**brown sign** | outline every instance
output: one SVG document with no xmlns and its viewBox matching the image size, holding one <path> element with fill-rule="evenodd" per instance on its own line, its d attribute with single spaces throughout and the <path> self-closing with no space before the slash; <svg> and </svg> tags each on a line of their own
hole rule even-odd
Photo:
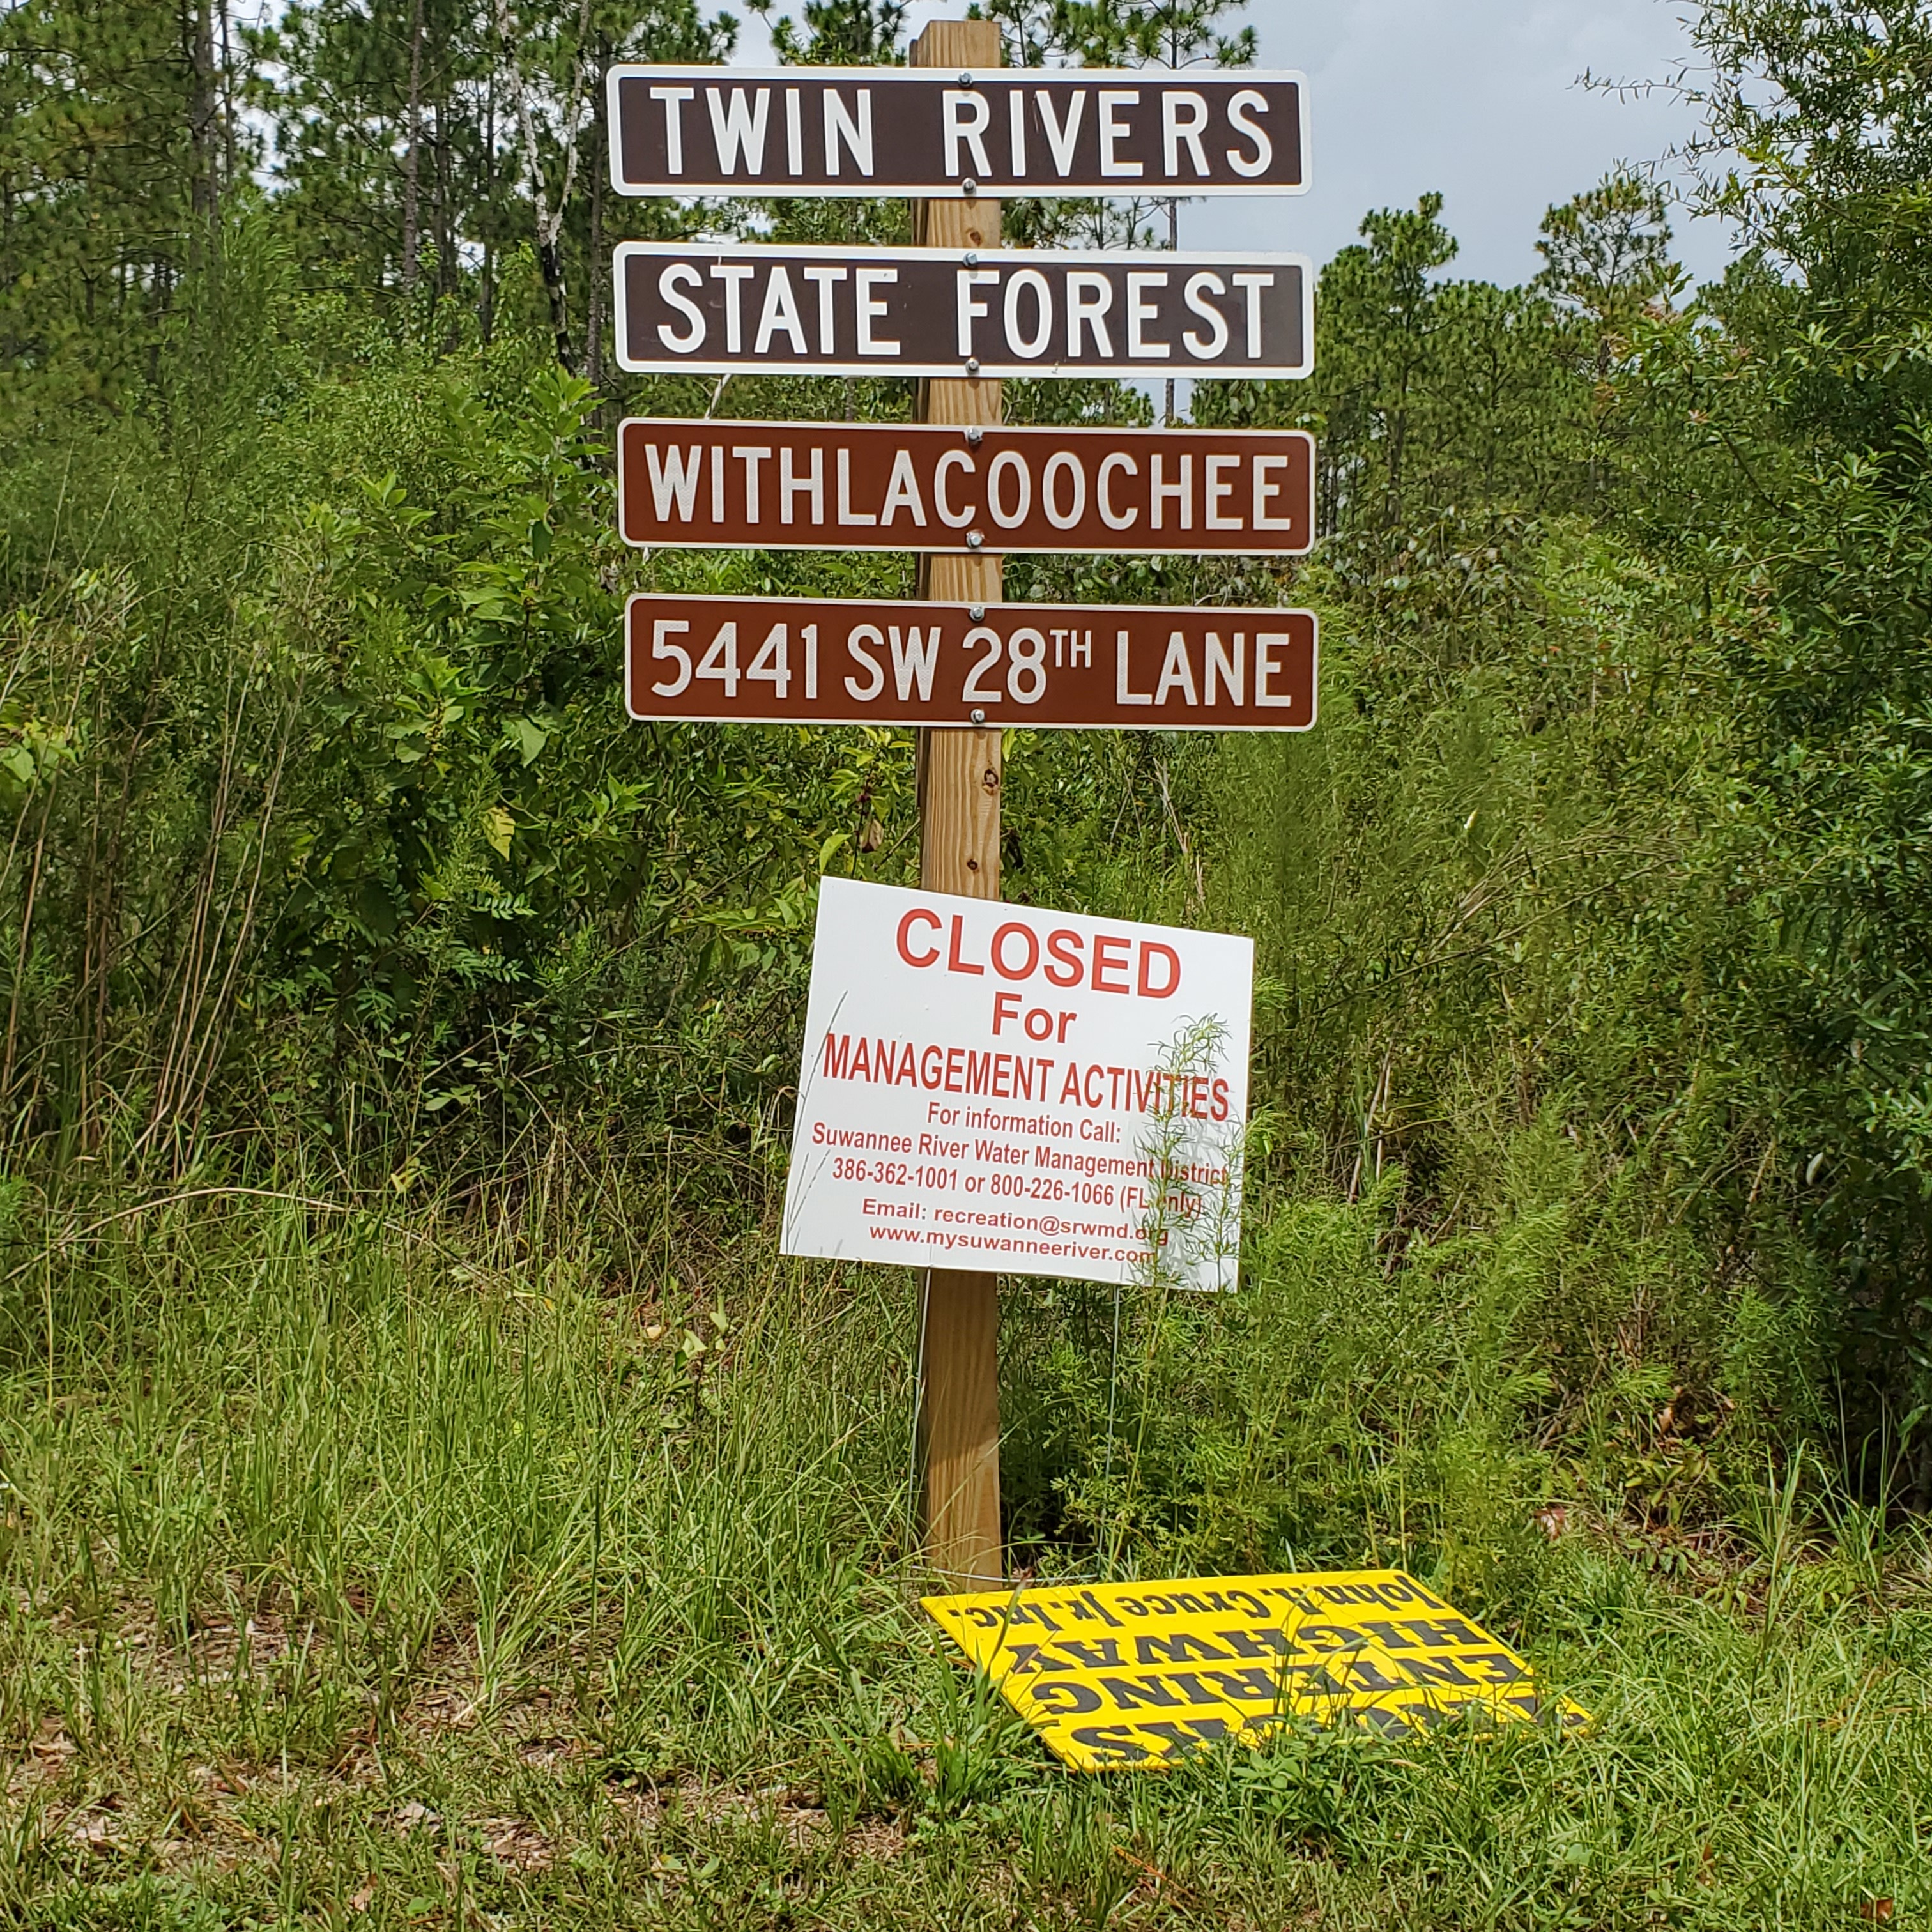
<svg viewBox="0 0 1932 1932">
<path fill-rule="evenodd" d="M 615 250 L 615 338 L 620 365 L 634 373 L 782 373 L 916 376 L 1100 374 L 1303 377 L 1312 370 L 1313 273 L 1305 256 L 1191 251 L 993 250 L 628 242 Z"/>
<path fill-rule="evenodd" d="M 619 446 L 620 523 L 626 540 L 637 545 L 1137 554 L 1304 554 L 1312 543 L 1313 439 L 1304 431 L 931 426 L 632 419 L 621 425 Z"/>
<path fill-rule="evenodd" d="M 1306 188 L 1306 84 L 1298 74 L 1250 72 L 1128 73 L 1084 69 L 973 74 L 878 68 L 756 70 L 617 66 L 607 82 L 612 186 L 620 195 L 660 196 L 760 193 L 826 196 L 986 192 L 1035 196 L 1297 194 Z"/>
<path fill-rule="evenodd" d="M 626 708 L 634 719 L 734 722 L 1300 730 L 1316 722 L 1318 638 L 1315 614 L 1300 610 L 992 605 L 638 594 L 628 604 Z"/>
</svg>

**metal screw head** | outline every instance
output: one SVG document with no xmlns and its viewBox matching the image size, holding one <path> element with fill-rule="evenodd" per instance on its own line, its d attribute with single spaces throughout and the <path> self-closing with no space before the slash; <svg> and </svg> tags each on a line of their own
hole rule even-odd
<svg viewBox="0 0 1932 1932">
<path fill-rule="evenodd" d="M 979 257 L 976 251 L 969 250 L 964 254 L 963 259 L 964 265 L 970 268 L 977 266 Z"/>
<path fill-rule="evenodd" d="M 970 713 L 970 722 L 976 726 L 983 726 L 986 721 L 986 715 L 983 709 L 974 708 Z"/>
<path fill-rule="evenodd" d="M 982 426 L 974 425 L 966 428 L 964 434 L 966 440 L 969 445 L 976 447 L 980 444 L 983 439 L 984 430 Z"/>
<path fill-rule="evenodd" d="M 962 73 L 958 77 L 958 85 L 962 88 L 970 88 L 974 83 L 970 73 Z"/>
<path fill-rule="evenodd" d="M 967 541 L 969 548 L 977 549 L 982 546 L 984 540 L 982 533 L 976 530 L 968 532 Z"/>
<path fill-rule="evenodd" d="M 976 377 L 980 372 L 980 365 L 977 358 L 969 358 L 965 365 L 968 375 L 973 377 Z"/>
<path fill-rule="evenodd" d="M 975 178 L 966 177 L 962 179 L 962 186 L 964 194 L 970 198 L 976 196 L 979 185 Z"/>
<path fill-rule="evenodd" d="M 976 623 L 984 620 L 986 607 L 982 604 L 974 604 L 969 607 L 969 618 Z"/>
</svg>

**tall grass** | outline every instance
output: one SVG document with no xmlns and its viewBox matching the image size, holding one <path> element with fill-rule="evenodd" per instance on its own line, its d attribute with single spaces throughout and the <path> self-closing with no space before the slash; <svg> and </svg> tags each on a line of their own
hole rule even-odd
<svg viewBox="0 0 1932 1932">
<path fill-rule="evenodd" d="M 1882 1455 L 1862 1489 L 1806 1443 L 1827 1402 L 1821 1285 L 1776 1239 L 1777 1160 L 1708 1040 L 1743 941 L 1700 860 L 1699 711 L 1678 690 L 1697 648 L 1674 593 L 1601 543 L 1558 537 L 1502 557 L 1495 601 L 1451 559 L 1418 556 L 1400 608 L 1330 629 L 1328 726 L 1292 746 L 1132 741 L 1088 764 L 1016 748 L 1016 818 L 1053 898 L 1250 930 L 1260 942 L 1255 1142 L 1241 1291 L 1220 1298 L 1016 1281 L 1003 1291 L 1005 1507 L 1018 1562 L 1060 1574 L 1400 1563 L 1508 1633 L 1598 1721 L 1586 1738 L 1441 1733 L 1406 1744 L 1312 1733 L 1151 1779 L 1072 1778 L 946 1655 L 912 1600 L 924 1580 L 909 1538 L 914 1292 L 908 1275 L 784 1261 L 770 1238 L 778 1055 L 716 1083 L 693 1072 L 785 1027 L 796 958 L 767 959 L 754 998 L 727 976 L 677 1023 L 703 1049 L 603 1096 L 592 1125 L 561 1130 L 539 1094 L 496 1167 L 380 1138 L 381 1162 L 331 1159 L 322 1128 L 200 1152 L 172 1196 L 133 1193 L 126 1162 L 50 1163 L 0 1200 L 0 1741 L 8 1754 L 0 1908 L 28 1923 L 80 1926 L 404 1925 L 1845 1925 L 1923 1914 L 1932 1756 L 1932 1572 L 1924 1538 L 1898 1521 Z M 615 1016 L 633 1072 L 670 1038 L 644 1002 Z"/>
<path fill-rule="evenodd" d="M 1538 1664 L 1598 1718 L 1586 1738 L 1437 1735 L 1404 1748 L 1315 1734 L 1138 1783 L 1065 1774 L 940 1650 L 910 1598 L 921 1580 L 906 1548 L 910 1278 L 786 1262 L 744 1230 L 652 1246 L 665 1203 L 632 1198 L 629 1235 L 551 1182 L 396 1216 L 322 1214 L 299 1200 L 219 1196 L 128 1215 L 82 1242 L 16 1222 L 8 1277 L 0 1453 L 6 1490 L 0 1732 L 14 1766 L 0 1840 L 0 1902 L 23 1922 L 64 1925 L 1182 1924 L 1834 1925 L 1932 1907 L 1932 1596 L 1925 1550 L 1803 1483 L 1762 1486 L 1759 1513 L 1697 1532 L 1694 1573 L 1660 1570 L 1582 1496 L 1553 1540 L 1534 1520 L 1552 1474 L 1502 1362 L 1556 1262 L 1534 1213 L 1489 1253 L 1385 1271 L 1386 1202 L 1296 1210 L 1264 1242 L 1245 1294 L 1130 1330 L 1144 1377 L 1116 1407 L 1144 1510 L 1130 1525 L 1132 1562 L 1404 1558 L 1510 1610 Z M 1099 1412 L 1082 1393 L 1112 1353 L 1066 1289 L 1008 1292 L 1014 1462 L 1077 1504 L 1096 1481 Z M 1084 1562 L 1076 1509 L 1048 1562 Z M 1129 1436 L 1136 1399 L 1169 1420 Z"/>
<path fill-rule="evenodd" d="M 388 1711 L 417 1672 L 460 1641 L 479 1698 L 494 1700 L 560 1631 L 587 1629 L 633 1667 L 674 1650 L 683 1670 L 753 1640 L 790 1648 L 814 1631 L 903 1534 L 904 1356 L 892 1278 L 826 1279 L 753 1250 L 680 1256 L 684 1270 L 640 1288 L 613 1274 L 587 1239 L 536 1250 L 490 1216 L 386 1228 L 379 1220 L 316 1216 L 301 1204 L 247 1200 L 164 1210 L 121 1224 L 84 1258 L 41 1256 L 16 1267 L 0 1454 L 10 1489 L 5 1566 L 26 1618 L 63 1616 L 106 1629 L 139 1602 L 154 1646 L 190 1649 L 197 1630 L 268 1608 L 316 1632 L 327 1665 Z M 10 1672 L 7 1696 L 31 1717 L 34 1677 Z"/>
</svg>

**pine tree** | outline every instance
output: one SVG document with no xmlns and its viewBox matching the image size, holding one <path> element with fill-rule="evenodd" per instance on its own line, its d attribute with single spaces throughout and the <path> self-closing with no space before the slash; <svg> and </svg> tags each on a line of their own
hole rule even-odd
<svg viewBox="0 0 1932 1932">
<path fill-rule="evenodd" d="M 260 64 L 278 77 L 260 95 L 276 128 L 279 206 L 312 277 L 384 302 L 416 298 L 422 264 L 433 254 L 435 268 L 421 296 L 431 307 L 464 291 L 486 341 L 497 326 L 505 262 L 522 248 L 536 262 L 545 319 L 560 362 L 598 371 L 603 314 L 597 293 L 609 269 L 604 228 L 603 74 L 617 60 L 714 61 L 728 53 L 734 28 L 728 16 L 707 18 L 688 0 L 297 0 L 256 45 Z M 567 292 L 573 284 L 592 290 L 580 337 Z"/>
<path fill-rule="evenodd" d="M 1050 32 L 1054 44 L 1080 65 L 1091 67 L 1181 68 L 1204 64 L 1231 68 L 1252 64 L 1258 46 L 1252 26 L 1224 32 L 1221 21 L 1244 4 L 1244 0 L 1053 0 Z M 1166 196 L 1159 204 L 1165 211 L 1167 247 L 1178 249 L 1179 196 Z M 1170 376 L 1165 386 L 1164 421 L 1175 421 L 1175 383 Z M 1016 26 L 1024 22 L 1024 0 L 1017 0 Z M 1130 232 L 1138 218 L 1130 218 Z"/>
<path fill-rule="evenodd" d="M 1606 375 L 1617 340 L 1627 338 L 1636 320 L 1676 287 L 1682 279 L 1670 256 L 1670 233 L 1662 190 L 1625 171 L 1608 174 L 1598 185 L 1547 211 L 1537 246 L 1546 263 L 1538 286 L 1592 324 L 1596 338 L 1594 359 L 1598 376 Z"/>
<path fill-rule="evenodd" d="M 1558 508 L 1584 493 L 1592 457 L 1592 382 L 1584 367 L 1578 324 L 1539 287 L 1510 288 L 1445 277 L 1457 244 L 1441 220 L 1442 197 L 1426 194 L 1413 209 L 1374 211 L 1362 224 L 1363 242 L 1339 251 L 1322 273 L 1316 301 L 1323 332 L 1316 372 L 1306 382 L 1204 384 L 1196 395 L 1196 420 L 1298 424 L 1316 433 L 1318 527 L 1324 535 L 1347 534 L 1373 556 L 1390 556 L 1432 518 L 1450 514 Z"/>
<path fill-rule="evenodd" d="M 781 62 L 787 64 L 890 65 L 903 64 L 907 0 L 804 0 L 804 34 L 789 16 L 781 14 L 770 27 L 773 48 Z M 748 0 L 753 10 L 770 22 L 772 0 Z"/>
<path fill-rule="evenodd" d="M 240 79 L 223 61 L 229 38 L 207 0 L 24 0 L 0 15 L 0 330 L 9 385 L 18 395 L 111 400 L 152 370 L 152 355 L 182 277 L 212 248 L 230 189 L 241 184 L 247 143 L 232 112 Z"/>
</svg>

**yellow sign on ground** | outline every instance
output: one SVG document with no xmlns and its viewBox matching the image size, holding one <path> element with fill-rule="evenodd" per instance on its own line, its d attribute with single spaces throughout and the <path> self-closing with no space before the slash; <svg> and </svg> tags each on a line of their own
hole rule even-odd
<svg viewBox="0 0 1932 1932">
<path fill-rule="evenodd" d="M 1545 1703 L 1523 1659 L 1402 1571 L 1381 1570 L 1086 1585 L 1062 1584 L 923 1599 L 924 1606 L 1061 1760 L 1078 1770 L 1163 1764 L 1228 1738 L 1259 1744 L 1275 1726 L 1300 1719 L 1405 1735 L 1477 1711 L 1497 1721 L 1522 1721 L 1542 1715 Z M 1566 1728 L 1587 1722 L 1586 1713 L 1564 1700 L 1556 1712 Z"/>
</svg>

